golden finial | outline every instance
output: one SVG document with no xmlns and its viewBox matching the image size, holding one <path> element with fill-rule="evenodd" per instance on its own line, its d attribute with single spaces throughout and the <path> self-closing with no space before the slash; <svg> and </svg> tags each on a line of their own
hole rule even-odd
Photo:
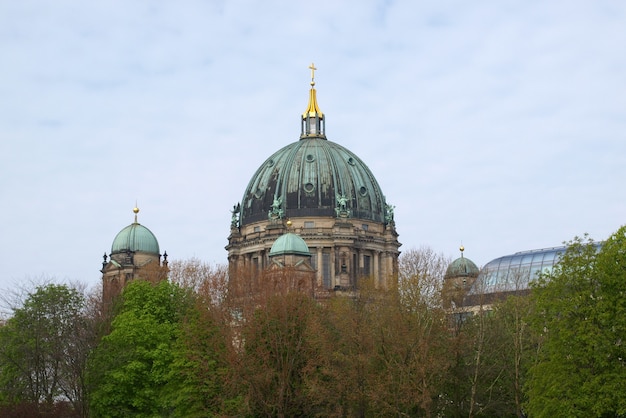
<svg viewBox="0 0 626 418">
<path fill-rule="evenodd" d="M 286 223 L 287 228 L 291 228 L 292 224 L 292 221 L 288 219 Z"/>
<path fill-rule="evenodd" d="M 140 211 L 138 207 L 136 205 L 133 209 L 133 211 L 135 215 L 134 222 L 137 223 L 138 223 L 137 220 L 137 215 L 139 212 Z"/>
<path fill-rule="evenodd" d="M 463 257 L 463 253 L 465 248 L 464 247 L 462 244 L 459 249 L 461 252 L 461 257 Z"/>
<path fill-rule="evenodd" d="M 315 84 L 314 77 L 314 73 L 317 69 L 314 65 L 314 63 L 310 63 L 312 64 L 308 67 L 311 71 L 311 86 L 314 86 Z"/>
<path fill-rule="evenodd" d="M 303 118 L 316 117 L 323 118 L 323 114 L 320 110 L 317 102 L 316 95 L 316 91 L 314 87 L 315 83 L 314 78 L 314 73 L 317 69 L 313 63 L 309 67 L 311 70 L 311 86 L 309 100 L 306 111 L 303 114 Z M 317 131 L 313 133 L 320 134 Z M 307 132 L 307 134 L 312 132 Z"/>
</svg>

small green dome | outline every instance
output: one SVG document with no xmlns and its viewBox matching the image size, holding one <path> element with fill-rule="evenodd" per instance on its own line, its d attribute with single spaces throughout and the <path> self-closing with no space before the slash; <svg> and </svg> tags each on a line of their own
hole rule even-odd
<svg viewBox="0 0 626 418">
<path fill-rule="evenodd" d="M 278 238 L 273 244 L 269 253 L 269 256 L 284 255 L 296 255 L 311 256 L 308 246 L 301 237 L 293 233 L 286 233 Z"/>
<path fill-rule="evenodd" d="M 127 252 L 128 251 L 150 253 L 160 255 L 158 242 L 155 236 L 150 230 L 139 223 L 135 222 L 121 230 L 114 239 L 111 250 L 111 254 Z"/>
<path fill-rule="evenodd" d="M 452 262 L 448 267 L 445 274 L 444 279 L 455 277 L 477 277 L 479 273 L 479 270 L 475 263 L 469 259 L 462 256 Z"/>
</svg>

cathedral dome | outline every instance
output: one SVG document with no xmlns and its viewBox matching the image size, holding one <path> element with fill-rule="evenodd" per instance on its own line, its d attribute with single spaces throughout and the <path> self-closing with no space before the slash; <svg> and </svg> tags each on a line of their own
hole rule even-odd
<svg viewBox="0 0 626 418">
<path fill-rule="evenodd" d="M 268 158 L 259 168 L 253 176 L 246 189 L 242 200 L 241 215 L 241 225 L 247 224 L 267 219 L 269 210 L 278 204 L 284 217 L 336 216 L 336 211 L 341 207 L 353 218 L 381 222 L 385 221 L 385 198 L 373 174 L 363 161 L 347 149 L 321 136 L 307 136 L 281 149 Z"/>
<path fill-rule="evenodd" d="M 308 247 L 304 240 L 299 236 L 293 233 L 287 233 L 280 236 L 273 244 L 269 253 L 270 257 L 278 255 L 298 255 L 309 256 L 311 255 Z"/>
<path fill-rule="evenodd" d="M 383 223 L 389 223 L 393 218 L 392 209 L 386 206 L 385 198 L 373 174 L 364 162 L 353 153 L 344 147 L 326 139 L 325 130 L 325 118 L 318 105 L 313 74 L 315 68 L 311 64 L 312 78 L 308 105 L 301 119 L 302 127 L 300 140 L 292 143 L 274 153 L 259 167 L 251 179 L 244 193 L 239 210 L 239 225 L 243 226 L 269 219 L 288 218 L 335 217 L 352 218 Z"/>
<path fill-rule="evenodd" d="M 233 280 L 233 286 L 239 289 L 250 289 L 251 283 L 259 281 L 253 276 L 269 268 L 284 263 L 302 266 L 306 265 L 315 270 L 315 287 L 324 291 L 337 288 L 354 288 L 363 277 L 373 277 L 379 287 L 387 287 L 397 275 L 399 250 L 398 234 L 395 225 L 393 207 L 388 204 L 376 179 L 366 164 L 351 151 L 327 139 L 325 129 L 325 115 L 318 107 L 314 76 L 316 68 L 311 63 L 311 86 L 308 104 L 300 118 L 301 128 L 299 140 L 288 144 L 271 155 L 256 169 L 244 191 L 242 200 L 233 206 L 227 247 L 231 277 L 241 277 Z M 286 257 L 273 257 L 280 254 Z"/>
<path fill-rule="evenodd" d="M 129 251 L 134 252 L 142 252 L 159 255 L 159 244 L 154 234 L 149 229 L 138 223 L 136 215 L 139 211 L 136 207 L 135 210 L 135 222 L 121 230 L 116 236 L 112 243 L 111 254 L 121 253 Z"/>
</svg>

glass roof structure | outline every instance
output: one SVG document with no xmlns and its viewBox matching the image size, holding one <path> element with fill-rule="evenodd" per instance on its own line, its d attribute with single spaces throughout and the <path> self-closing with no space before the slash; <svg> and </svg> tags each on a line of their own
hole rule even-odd
<svg viewBox="0 0 626 418">
<path fill-rule="evenodd" d="M 469 292 L 469 294 L 483 294 L 518 291 L 528 289 L 531 281 L 538 277 L 538 274 L 550 272 L 555 264 L 559 261 L 560 256 L 567 248 L 563 246 L 544 249 L 525 251 L 501 257 L 493 260 L 484 266 L 476 281 Z"/>
<path fill-rule="evenodd" d="M 566 246 L 549 248 L 518 252 L 511 255 L 500 257 L 491 261 L 484 266 L 477 279 L 468 293 L 468 295 L 490 294 L 504 292 L 513 292 L 527 290 L 530 283 L 537 278 L 540 273 L 549 273 L 560 260 L 561 255 L 564 254 L 567 248 Z M 596 244 L 599 250 L 601 243 Z"/>
</svg>

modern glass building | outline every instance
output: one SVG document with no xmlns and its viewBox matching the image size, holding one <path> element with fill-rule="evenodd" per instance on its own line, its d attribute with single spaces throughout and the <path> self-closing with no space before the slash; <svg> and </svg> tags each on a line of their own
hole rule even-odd
<svg viewBox="0 0 626 418">
<path fill-rule="evenodd" d="M 482 268 L 480 273 L 468 292 L 463 303 L 465 307 L 492 303 L 496 300 L 503 298 L 508 294 L 524 294 L 529 291 L 531 282 L 537 278 L 542 273 L 549 273 L 559 261 L 567 246 L 556 247 L 518 252 L 511 255 L 502 256 L 491 261 Z M 597 248 L 600 249 L 601 243 L 596 243 Z"/>
</svg>

